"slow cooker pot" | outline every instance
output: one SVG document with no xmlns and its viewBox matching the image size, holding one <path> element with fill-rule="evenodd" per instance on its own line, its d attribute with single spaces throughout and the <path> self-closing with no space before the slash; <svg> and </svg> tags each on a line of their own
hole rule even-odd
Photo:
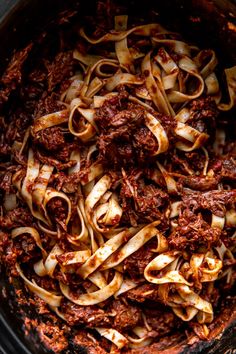
<svg viewBox="0 0 236 354">
<path fill-rule="evenodd" d="M 146 0 L 145 3 L 133 0 L 127 5 L 130 12 L 148 16 L 149 12 L 154 9 L 160 20 L 166 26 L 179 31 L 185 38 L 200 44 L 200 46 L 214 48 L 225 66 L 235 65 L 236 59 L 236 28 L 235 24 L 236 14 L 236 2 L 227 0 L 168 0 L 162 1 Z M 42 30 L 55 31 L 58 25 L 54 19 L 60 11 L 68 9 L 79 9 L 80 17 L 95 10 L 95 1 L 91 0 L 78 2 L 74 0 L 51 0 L 46 2 L 39 0 L 1 0 L 0 5 L 0 32 L 1 44 L 0 71 L 3 72 L 9 58 L 14 50 L 22 48 L 30 40 L 35 38 Z M 4 275 L 4 269 L 0 269 L 0 353 L 13 354 L 48 353 L 47 349 L 42 346 L 38 338 L 32 334 L 25 337 L 20 317 L 16 310 L 17 305 L 14 301 L 14 292 Z M 200 341 L 192 346 L 182 345 L 176 349 L 176 353 L 233 353 L 236 348 L 235 322 L 232 317 L 228 322 L 224 324 L 225 329 L 217 337 L 208 342 Z M 71 347 L 65 352 L 70 353 L 77 352 Z M 80 353 L 86 353 L 86 348 L 80 348 Z"/>
</svg>

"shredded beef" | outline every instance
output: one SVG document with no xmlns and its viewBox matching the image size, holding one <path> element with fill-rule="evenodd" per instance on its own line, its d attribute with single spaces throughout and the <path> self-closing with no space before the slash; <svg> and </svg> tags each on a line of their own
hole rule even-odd
<svg viewBox="0 0 236 354">
<path fill-rule="evenodd" d="M 64 201 L 60 198 L 54 197 L 56 198 L 52 198 L 47 204 L 47 208 L 49 215 L 61 225 L 64 229 L 66 228 L 65 223 L 65 222 L 67 215 L 67 207 Z"/>
<path fill-rule="evenodd" d="M 126 294 L 125 294 L 128 299 L 139 303 L 142 303 L 148 300 L 151 300 L 156 302 L 160 301 L 160 298 L 158 294 L 158 286 L 154 284 L 145 284 L 137 286 L 137 287 L 126 292 Z"/>
<path fill-rule="evenodd" d="M 215 102 L 212 98 L 208 96 L 208 97 L 201 98 L 191 101 L 189 105 L 190 111 L 190 118 L 188 121 L 193 127 L 201 132 L 207 132 L 209 128 L 211 130 L 215 128 L 215 121 L 219 114 L 219 110 L 218 110 Z"/>
<path fill-rule="evenodd" d="M 192 189 L 200 191 L 207 191 L 216 188 L 219 182 L 220 178 L 219 176 L 215 177 L 203 176 L 187 176 L 182 178 L 181 177 L 178 182 L 183 185 Z"/>
<path fill-rule="evenodd" d="M 66 52 L 62 52 L 58 54 L 57 55 L 52 63 L 47 63 L 48 75 L 48 88 L 50 92 L 55 88 L 55 86 L 61 83 L 66 79 L 72 76 L 74 71 L 74 66 L 73 53 L 70 51 Z"/>
<path fill-rule="evenodd" d="M 33 45 L 31 42 L 30 44 L 20 51 L 16 52 L 14 56 L 12 58 L 6 70 L 1 79 L 0 84 L 1 85 L 0 92 L 0 104 L 2 104 L 7 101 L 12 91 L 15 91 L 18 86 L 22 81 L 22 76 L 23 78 L 22 72 L 23 66 L 28 57 L 30 52 L 31 52 Z"/>
<path fill-rule="evenodd" d="M 148 183 L 143 179 L 139 177 L 142 172 L 140 171 L 132 170 L 127 172 L 127 176 L 123 178 L 120 193 L 121 204 L 124 212 L 123 215 L 123 220 L 125 223 L 128 219 L 132 226 L 136 226 L 138 221 L 143 222 L 145 221 L 150 222 L 160 219 L 164 219 L 164 215 L 162 211 L 168 204 L 168 195 L 162 190 L 158 188 L 152 183 Z"/>
<path fill-rule="evenodd" d="M 175 316 L 173 312 L 163 306 L 161 309 L 159 305 L 159 309 L 153 308 L 153 307 L 145 309 L 145 314 L 147 318 L 147 322 L 156 333 L 159 337 L 166 335 L 180 327 L 181 323 L 180 319 L 179 319 Z"/>
<path fill-rule="evenodd" d="M 130 304 L 126 305 L 119 300 L 115 300 L 114 302 L 113 300 L 111 311 L 115 313 L 114 322 L 114 327 L 119 331 L 126 330 L 134 327 L 138 324 L 141 319 L 141 311 L 137 306 L 131 305 Z"/>
<path fill-rule="evenodd" d="M 63 109 L 65 107 L 58 101 L 60 100 L 60 96 L 54 92 L 53 93 L 48 95 L 48 93 L 46 92 L 44 92 L 41 98 L 37 103 L 35 108 L 34 109 L 34 117 L 35 119 L 45 115 L 59 111 Z"/>
<path fill-rule="evenodd" d="M 192 251 L 196 251 L 200 246 L 205 246 L 209 248 L 213 246 L 217 246 L 219 240 L 221 235 L 221 230 L 216 227 L 212 227 L 205 221 L 203 219 L 200 213 L 196 215 L 186 208 L 178 219 L 178 225 L 171 234 L 168 239 L 168 243 L 173 249 L 182 250 L 188 249 Z"/>
<path fill-rule="evenodd" d="M 226 206 L 230 206 L 235 201 L 236 195 L 236 190 L 222 191 L 215 190 L 203 193 L 195 192 L 194 193 L 185 191 L 187 192 L 183 196 L 183 205 L 189 209 L 195 212 L 202 209 L 211 211 L 214 214 L 220 217 L 224 216 L 226 212 Z"/>
<path fill-rule="evenodd" d="M 8 194 L 9 194 L 12 187 L 11 184 L 12 177 L 12 173 L 8 171 L 4 174 L 0 175 L 0 190 L 2 190 L 6 192 Z"/>
<path fill-rule="evenodd" d="M 88 333 L 87 331 L 79 330 L 75 337 L 74 336 L 73 342 L 74 344 L 79 346 L 79 350 L 81 350 L 81 346 L 82 348 L 86 348 L 86 353 L 91 354 L 104 354 L 108 353 L 100 346 L 100 341 L 92 340 L 92 339 L 88 337 Z"/>
<path fill-rule="evenodd" d="M 60 353 L 63 349 L 64 351 L 68 346 L 68 341 L 64 334 L 64 333 L 63 329 L 59 329 L 61 328 L 55 324 L 48 322 L 44 323 L 40 322 L 36 328 L 40 338 L 44 344 L 47 348 L 52 350 L 56 353 Z"/>
<path fill-rule="evenodd" d="M 137 280 L 143 277 L 144 270 L 147 265 L 151 260 L 153 257 L 154 253 L 145 245 L 138 250 L 125 259 L 124 264 L 124 269 L 128 272 L 132 279 Z"/>
<path fill-rule="evenodd" d="M 41 163 L 43 164 L 47 164 L 55 167 L 58 171 L 65 170 L 75 165 L 76 163 L 76 161 L 71 160 L 64 162 L 59 161 L 56 159 L 49 156 L 46 156 L 41 153 L 37 150 L 36 152 L 36 156 Z M 66 153 L 67 154 L 68 154 L 67 150 Z"/>
<path fill-rule="evenodd" d="M 52 127 L 42 130 L 40 130 L 37 134 L 35 138 L 35 142 L 39 144 L 45 148 L 45 149 L 51 151 L 49 152 L 55 151 L 61 148 L 62 148 L 65 143 L 65 139 L 63 134 L 59 127 Z"/>
<path fill-rule="evenodd" d="M 151 159 L 158 147 L 158 143 L 156 139 L 149 129 L 145 126 L 145 111 L 142 107 L 126 101 L 127 93 L 122 91 L 119 95 L 110 99 L 106 100 L 102 106 L 96 110 L 96 122 L 101 129 L 101 133 L 98 138 L 97 144 L 101 157 L 105 163 L 119 166 L 122 165 L 131 164 L 136 162 L 140 163 L 144 163 L 147 158 Z M 174 126 L 174 125 L 169 118 L 161 114 L 155 113 L 157 117 L 167 129 L 168 134 Z"/>
<path fill-rule="evenodd" d="M 80 324 L 84 324 L 89 327 L 104 326 L 110 326 L 111 322 L 111 320 L 108 316 L 105 311 L 95 306 L 81 306 L 74 304 L 70 302 L 66 302 L 62 307 L 63 314 L 65 317 L 68 324 L 72 326 Z"/>
<path fill-rule="evenodd" d="M 222 165 L 221 176 L 226 179 L 229 180 L 236 181 L 236 163 L 235 158 L 234 160 L 233 157 L 230 159 L 223 159 Z"/>
<path fill-rule="evenodd" d="M 5 216 L 0 216 L 0 227 L 4 228 L 5 229 L 11 229 L 15 227 L 24 226 L 28 225 L 31 226 L 33 222 L 33 218 L 32 215 L 28 209 L 22 208 L 17 208 L 13 210 L 6 213 Z"/>
</svg>

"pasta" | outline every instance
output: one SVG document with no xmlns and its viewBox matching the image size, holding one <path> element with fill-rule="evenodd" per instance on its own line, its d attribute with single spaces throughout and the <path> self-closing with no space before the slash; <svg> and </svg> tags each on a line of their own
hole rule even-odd
<svg viewBox="0 0 236 354">
<path fill-rule="evenodd" d="M 84 45 L 83 51 L 76 47 L 72 59 L 78 68 L 68 79 L 56 104 L 61 108 L 40 114 L 31 122 L 17 146 L 16 162 L 27 158 L 27 164 L 19 162 L 13 170 L 11 192 L 5 190 L 5 201 L 0 221 L 1 226 L 8 231 L 11 242 L 35 242 L 34 253 L 22 258 L 24 251 L 15 258 L 15 270 L 29 291 L 44 301 L 64 322 L 68 322 L 70 307 L 106 313 L 107 319 L 96 321 L 97 316 L 81 320 L 85 328 L 91 328 L 110 343 L 110 353 L 135 353 L 131 350 L 147 347 L 158 340 L 158 333 L 152 328 L 152 321 L 145 307 L 149 302 L 163 304 L 169 313 L 184 322 L 200 327 L 206 338 L 209 333 L 208 325 L 214 321 L 214 304 L 213 289 L 217 289 L 219 282 L 229 287 L 233 285 L 234 246 L 236 219 L 235 159 L 224 152 L 226 135 L 223 130 L 212 131 L 219 114 L 235 107 L 236 93 L 236 67 L 225 68 L 226 88 L 220 85 L 216 54 L 213 50 L 203 50 L 186 42 L 178 35 L 155 23 L 130 26 L 128 15 L 119 15 L 114 18 L 114 28 L 99 36 L 92 36 L 83 26 L 79 31 L 79 39 Z M 112 309 L 114 300 L 125 304 L 127 313 L 133 307 L 138 315 L 128 319 L 124 326 L 113 320 L 120 311 Z M 7 213 L 15 212 L 18 205 L 25 209 L 27 217 L 20 215 L 15 219 Z M 60 161 L 60 151 L 68 155 L 64 162 Z M 4 173 L 8 173 L 11 164 L 6 163 Z M 138 252 L 144 255 L 142 260 L 136 259 Z M 222 100 L 228 91 L 228 102 Z"/>
</svg>

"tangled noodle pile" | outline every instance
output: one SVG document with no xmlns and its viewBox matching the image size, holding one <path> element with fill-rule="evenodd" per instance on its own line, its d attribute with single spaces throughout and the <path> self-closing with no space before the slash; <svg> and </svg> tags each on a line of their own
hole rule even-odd
<svg viewBox="0 0 236 354">
<path fill-rule="evenodd" d="M 12 177 L 13 192 L 5 194 L 2 212 L 2 224 L 8 231 L 13 243 L 21 238 L 31 240 L 37 247 L 37 256 L 23 260 L 16 259 L 16 272 L 23 280 L 28 290 L 44 300 L 57 315 L 68 322 L 67 307 L 73 305 L 103 311 L 110 320 L 95 322 L 92 315 L 85 322 L 85 326 L 94 328 L 99 334 L 112 342 L 111 353 L 148 346 L 158 338 L 145 311 L 145 301 L 165 304 L 182 320 L 196 322 L 200 338 L 207 338 L 209 331 L 208 326 L 214 319 L 214 301 L 211 297 L 221 282 L 229 287 L 233 286 L 236 216 L 235 159 L 223 152 L 226 137 L 223 129 L 215 129 L 218 114 L 232 109 L 236 99 L 236 67 L 225 69 L 225 86 L 221 81 L 217 67 L 218 62 L 214 50 L 202 50 L 183 41 L 179 34 L 168 31 L 158 24 L 154 23 L 130 27 L 126 14 L 114 18 L 115 28 L 100 36 L 89 35 L 84 27 L 80 29 L 80 39 L 84 46 L 74 50 L 73 57 L 79 68 L 67 81 L 60 98 L 60 109 L 37 117 L 26 131 L 22 140 L 14 143 L 18 161 L 27 156 L 27 165 L 19 163 Z M 125 328 L 111 322 L 117 312 L 111 306 L 114 300 L 124 302 L 127 310 L 137 303 L 139 313 L 137 321 Z M 29 206 L 31 222 L 24 221 L 16 227 L 4 226 L 4 214 L 14 211 L 18 204 Z M 65 148 L 68 140 L 70 144 L 68 161 L 62 166 L 58 161 L 57 153 Z M 43 279 L 47 279 L 52 286 L 44 285 Z M 53 149 L 53 144 L 59 144 L 59 150 Z M 46 154 L 47 146 L 53 158 Z"/>
</svg>

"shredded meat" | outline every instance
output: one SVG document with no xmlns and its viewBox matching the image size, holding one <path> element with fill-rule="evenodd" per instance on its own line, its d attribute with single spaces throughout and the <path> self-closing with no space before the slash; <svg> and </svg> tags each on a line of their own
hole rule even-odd
<svg viewBox="0 0 236 354">
<path fill-rule="evenodd" d="M 62 52 L 58 54 L 57 55 L 52 63 L 48 63 L 47 65 L 48 73 L 48 88 L 50 92 L 55 88 L 55 86 L 61 83 L 66 79 L 72 76 L 74 71 L 73 66 L 74 68 L 73 54 L 70 50 L 69 52 Z"/>
<path fill-rule="evenodd" d="M 181 326 L 181 321 L 168 309 L 162 306 L 160 306 L 156 308 L 151 307 L 145 309 L 145 314 L 147 318 L 147 322 L 154 331 L 157 332 L 159 337 L 166 335 L 175 330 Z"/>
<path fill-rule="evenodd" d="M 5 214 L 5 216 L 0 216 L 0 227 L 7 229 L 11 229 L 15 227 L 28 225 L 32 225 L 33 221 L 33 219 L 32 215 L 29 210 L 21 207 L 22 208 L 17 208 Z"/>
<path fill-rule="evenodd" d="M 23 75 L 23 66 L 29 55 L 33 47 L 33 46 L 32 42 L 20 51 L 16 52 L 14 56 L 12 58 L 5 72 L 2 77 L 0 82 L 1 86 L 0 93 L 0 103 L 1 105 L 8 100 L 9 96 L 10 96 L 11 92 L 15 91 L 17 87 L 21 84 Z"/>
<path fill-rule="evenodd" d="M 157 302 L 161 299 L 160 298 L 158 294 L 158 286 L 157 286 L 154 284 L 142 284 L 144 285 L 140 285 L 135 288 L 130 290 L 126 293 L 126 297 L 131 300 L 136 302 L 141 303 L 145 302 L 147 300 L 151 300 Z"/>
<path fill-rule="evenodd" d="M 8 194 L 9 194 L 12 187 L 11 184 L 12 177 L 12 173 L 9 171 L 4 174 L 0 175 L 0 190 L 2 190 L 6 192 Z"/>
<path fill-rule="evenodd" d="M 188 192 L 183 195 L 183 204 L 189 209 L 195 212 L 201 209 L 210 211 L 214 214 L 220 217 L 224 217 L 226 210 L 226 206 L 230 206 L 235 201 L 236 195 L 236 190 L 228 191 L 222 191 L 214 190 L 209 192 L 204 193 L 194 192 L 196 193 Z"/>
<path fill-rule="evenodd" d="M 138 324 L 141 319 L 141 311 L 137 306 L 131 305 L 129 304 L 128 306 L 120 301 L 119 300 L 115 300 L 114 302 L 113 300 L 111 311 L 115 313 L 114 322 L 114 327 L 118 330 L 126 330 L 134 327 Z"/>
<path fill-rule="evenodd" d="M 59 102 L 60 98 L 59 95 L 54 92 L 52 94 L 48 95 L 48 94 L 44 92 L 42 96 L 38 102 L 37 103 L 35 108 L 34 109 L 34 117 L 35 119 L 50 113 L 53 113 L 62 110 L 64 106 Z"/>
<path fill-rule="evenodd" d="M 220 177 L 219 176 L 215 177 L 203 176 L 187 176 L 182 178 L 178 180 L 178 182 L 183 185 L 192 189 L 200 191 L 207 191 L 216 188 L 219 182 Z"/>
<path fill-rule="evenodd" d="M 88 333 L 89 332 L 80 330 L 76 335 L 73 340 L 73 343 L 78 346 L 79 350 L 81 350 L 81 346 L 82 347 L 86 348 L 86 353 L 91 354 L 106 354 L 107 352 L 100 346 L 98 341 L 94 339 L 92 341 L 92 339 L 88 337 Z"/>
<path fill-rule="evenodd" d="M 80 324 L 85 324 L 90 327 L 103 326 L 110 326 L 111 322 L 111 320 L 107 315 L 105 311 L 95 306 L 81 306 L 68 302 L 66 302 L 62 307 L 63 314 L 65 317 L 68 324 L 72 326 Z"/>
<path fill-rule="evenodd" d="M 53 219 L 57 221 L 63 228 L 64 229 L 66 229 L 65 222 L 67 214 L 67 207 L 62 199 L 55 197 L 56 198 L 52 198 L 48 203 L 47 206 L 49 214 L 50 215 L 54 218 Z"/>
<path fill-rule="evenodd" d="M 66 349 L 68 346 L 68 341 L 64 334 L 63 329 L 61 329 L 56 325 L 49 322 L 47 323 L 43 323 L 41 322 L 36 328 L 40 338 L 44 344 L 47 348 L 52 350 L 56 353 L 60 353 L 61 351 Z"/>
<path fill-rule="evenodd" d="M 124 211 L 123 217 L 124 223 L 128 219 L 130 223 L 134 226 L 136 226 L 138 221 L 142 222 L 145 221 L 151 222 L 160 219 L 164 219 L 164 215 L 161 211 L 168 205 L 168 195 L 164 191 L 160 189 L 152 183 L 147 183 L 144 179 L 140 178 L 141 172 L 136 170 L 132 170 L 127 173 L 127 175 L 123 178 L 120 192 L 120 196 L 122 207 Z"/>
<path fill-rule="evenodd" d="M 212 246 L 217 246 L 219 240 L 221 235 L 221 230 L 216 227 L 212 227 L 205 221 L 203 219 L 200 213 L 196 215 L 187 209 L 181 215 L 178 220 L 178 225 L 171 234 L 168 239 L 169 246 L 175 249 L 182 250 L 189 249 L 192 251 L 194 251 L 200 247 L 201 245 L 209 248 Z"/>
<path fill-rule="evenodd" d="M 124 260 L 124 269 L 128 272 L 132 279 L 137 280 L 143 277 L 143 273 L 145 268 L 149 262 L 150 262 L 153 257 L 154 253 L 145 245 Z"/>
<path fill-rule="evenodd" d="M 209 128 L 210 129 L 214 129 L 215 125 L 215 121 L 219 114 L 219 110 L 218 110 L 215 102 L 210 96 L 198 99 L 191 101 L 189 105 L 190 111 L 190 118 L 188 121 L 193 127 L 201 132 L 207 132 Z"/>
<path fill-rule="evenodd" d="M 39 131 L 37 134 L 34 141 L 42 146 L 47 150 L 51 151 L 55 151 L 61 148 L 62 148 L 65 143 L 65 139 L 63 134 L 61 130 L 57 127 L 52 127 Z"/>
<path fill-rule="evenodd" d="M 231 158 L 232 159 L 224 159 L 222 163 L 222 167 L 221 174 L 222 177 L 228 180 L 231 180 L 236 181 L 236 163 L 235 159 Z"/>
<path fill-rule="evenodd" d="M 123 165 L 133 163 L 137 161 L 140 163 L 144 163 L 147 158 L 151 159 L 158 146 L 158 142 L 149 129 L 145 125 L 145 115 L 144 110 L 142 107 L 126 101 L 127 95 L 126 91 L 122 91 L 119 95 L 110 99 L 106 100 L 102 106 L 96 110 L 96 121 L 101 130 L 97 143 L 101 158 L 108 164 Z M 168 127 L 168 133 L 174 125 L 169 118 L 163 115 L 155 113 L 158 119 L 162 121 L 163 125 Z"/>
</svg>

